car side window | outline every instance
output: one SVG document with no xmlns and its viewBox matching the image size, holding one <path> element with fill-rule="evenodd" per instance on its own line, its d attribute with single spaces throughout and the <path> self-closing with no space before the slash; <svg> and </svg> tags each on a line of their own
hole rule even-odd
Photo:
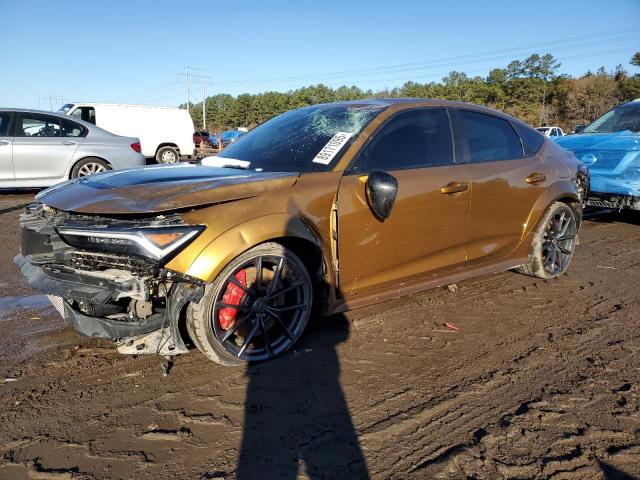
<svg viewBox="0 0 640 480">
<path fill-rule="evenodd" d="M 537 130 L 519 121 L 514 121 L 513 125 L 520 138 L 521 138 L 525 156 L 530 156 L 535 154 L 541 147 L 544 142 L 544 136 Z"/>
<path fill-rule="evenodd" d="M 62 119 L 61 124 L 62 128 L 61 132 L 63 137 L 85 137 L 89 131 L 85 127 L 75 122 L 64 119 Z"/>
<path fill-rule="evenodd" d="M 394 117 L 378 131 L 360 153 L 354 170 L 360 171 L 381 170 L 393 170 L 433 166 L 449 165 L 453 163 L 453 144 L 449 118 L 445 108 L 434 107 L 404 112 L 400 113 Z"/>
<path fill-rule="evenodd" d="M 9 113 L 0 113 L 0 137 L 4 137 L 9 135 L 9 127 L 11 116 Z"/>
<path fill-rule="evenodd" d="M 60 137 L 60 122 L 58 117 L 51 117 L 44 115 L 40 115 L 22 114 L 15 133 L 16 137 Z"/>
<path fill-rule="evenodd" d="M 511 125 L 508 121 L 491 115 L 468 110 L 459 110 L 457 116 L 462 128 L 463 137 L 466 141 L 469 162 L 487 162 L 523 158 L 523 150 L 520 139 Z"/>
<path fill-rule="evenodd" d="M 69 116 L 94 124 L 96 124 L 95 113 L 95 109 L 92 107 L 77 107 Z"/>
</svg>

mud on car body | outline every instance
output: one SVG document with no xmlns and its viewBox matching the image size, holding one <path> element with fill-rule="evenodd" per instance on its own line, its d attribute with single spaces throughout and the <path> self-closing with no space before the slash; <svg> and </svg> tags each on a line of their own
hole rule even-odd
<svg viewBox="0 0 640 480">
<path fill-rule="evenodd" d="M 40 193 L 21 217 L 22 247 L 16 261 L 31 285 L 47 293 L 67 321 L 84 335 L 114 339 L 122 353 L 183 354 L 191 341 L 210 359 L 228 365 L 265 360 L 289 349 L 298 340 L 312 315 L 340 312 L 483 274 L 514 268 L 523 273 L 551 279 L 566 272 L 573 255 L 588 178 L 573 156 L 518 120 L 485 108 L 455 102 L 412 100 L 368 100 L 320 105 L 289 111 L 259 126 L 201 165 L 163 166 L 101 174 L 58 185 Z"/>
</svg>

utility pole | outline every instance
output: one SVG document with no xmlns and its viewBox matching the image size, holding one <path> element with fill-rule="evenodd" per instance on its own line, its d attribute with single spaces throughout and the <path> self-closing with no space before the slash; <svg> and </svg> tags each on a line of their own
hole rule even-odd
<svg viewBox="0 0 640 480">
<path fill-rule="evenodd" d="M 190 73 L 190 70 L 201 71 L 206 73 L 206 68 L 198 68 L 189 66 L 185 66 L 185 73 L 178 74 L 178 76 L 184 76 L 185 78 L 186 107 L 188 112 L 190 112 L 190 98 L 189 81 L 190 77 L 193 78 L 204 78 L 208 79 L 211 78 L 205 75 L 197 74 Z"/>
<path fill-rule="evenodd" d="M 54 102 L 57 106 L 59 102 L 61 104 L 59 105 L 64 105 L 65 100 L 64 96 L 57 96 L 49 95 L 39 99 L 39 109 L 43 103 L 44 104 L 46 105 L 48 103 L 51 112 L 53 109 Z"/>
<path fill-rule="evenodd" d="M 203 119 L 203 130 L 207 131 L 206 126 L 206 103 L 205 84 L 205 80 L 206 79 L 202 78 L 202 99 Z"/>
<path fill-rule="evenodd" d="M 188 71 L 189 67 L 185 65 L 186 90 L 186 94 L 187 102 L 186 107 L 187 105 L 187 110 L 189 113 L 190 109 L 189 102 L 190 104 L 189 97 L 189 73 Z"/>
</svg>

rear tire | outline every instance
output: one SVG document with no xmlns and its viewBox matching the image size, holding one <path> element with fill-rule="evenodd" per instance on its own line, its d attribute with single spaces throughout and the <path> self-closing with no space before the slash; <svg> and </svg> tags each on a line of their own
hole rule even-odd
<svg viewBox="0 0 640 480">
<path fill-rule="evenodd" d="M 228 366 L 267 360 L 288 350 L 301 336 L 308 322 L 312 309 L 313 288 L 310 276 L 302 261 L 291 251 L 278 243 L 265 243 L 245 252 L 229 263 L 214 281 L 206 286 L 204 295 L 198 303 L 191 303 L 187 310 L 187 329 L 192 340 L 199 350 L 216 363 Z M 236 303 L 226 300 L 230 288 L 242 291 L 241 297 Z M 223 326 L 222 310 L 235 312 L 232 322 Z M 246 281 L 240 281 L 238 275 Z"/>
<path fill-rule="evenodd" d="M 77 162 L 73 167 L 70 174 L 70 178 L 72 179 L 97 173 L 102 173 L 111 170 L 110 165 L 105 161 L 99 158 L 95 157 L 87 157 Z"/>
<path fill-rule="evenodd" d="M 577 224 L 574 212 L 568 205 L 560 202 L 554 202 L 543 215 L 533 235 L 532 247 L 528 263 L 515 269 L 520 273 L 545 279 L 557 278 L 567 270 L 571 262 L 576 244 L 577 232 Z"/>
<path fill-rule="evenodd" d="M 155 157 L 157 163 L 164 164 L 171 164 L 179 162 L 179 154 L 177 150 L 173 147 L 168 146 L 164 146 L 159 149 L 158 150 Z"/>
</svg>

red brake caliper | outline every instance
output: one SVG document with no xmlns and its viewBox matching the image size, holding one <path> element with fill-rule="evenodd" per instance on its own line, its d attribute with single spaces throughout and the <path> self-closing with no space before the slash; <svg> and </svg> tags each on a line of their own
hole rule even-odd
<svg viewBox="0 0 640 480">
<path fill-rule="evenodd" d="M 229 282 L 222 300 L 223 302 L 229 305 L 239 305 L 244 296 L 244 291 L 238 286 L 230 282 Z M 223 330 L 228 330 L 234 322 L 237 313 L 237 309 L 229 307 L 226 307 L 219 310 L 218 318 L 220 325 Z M 246 269 L 242 269 L 234 276 L 240 284 L 246 287 Z"/>
</svg>

